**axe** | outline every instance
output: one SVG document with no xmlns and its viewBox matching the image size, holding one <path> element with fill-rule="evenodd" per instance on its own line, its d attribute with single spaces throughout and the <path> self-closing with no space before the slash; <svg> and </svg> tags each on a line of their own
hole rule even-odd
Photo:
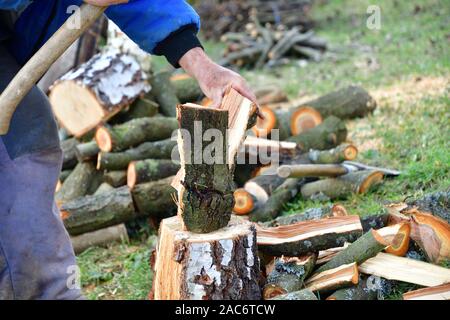
<svg viewBox="0 0 450 320">
<path fill-rule="evenodd" d="M 68 18 L 65 22 L 48 40 L 30 59 L 15 76 L 4 90 L 0 96 L 0 135 L 5 135 L 9 129 L 11 119 L 18 105 L 35 84 L 44 74 L 50 67 L 81 34 L 99 17 L 103 14 L 107 7 L 100 7 L 84 3 L 77 12 Z M 74 27 L 76 20 L 79 16 L 79 24 Z"/>
</svg>

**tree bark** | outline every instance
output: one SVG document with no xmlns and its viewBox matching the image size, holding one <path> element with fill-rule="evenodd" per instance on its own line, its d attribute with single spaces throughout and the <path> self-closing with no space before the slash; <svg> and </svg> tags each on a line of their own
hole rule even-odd
<svg viewBox="0 0 450 320">
<path fill-rule="evenodd" d="M 66 179 L 60 189 L 55 196 L 55 200 L 58 205 L 85 195 L 87 195 L 90 184 L 95 173 L 95 167 L 90 163 L 84 162 L 86 163 L 79 163 L 71 173 Z"/>
<path fill-rule="evenodd" d="M 150 81 L 152 88 L 152 93 L 156 99 L 160 107 L 160 112 L 164 115 L 168 117 L 176 117 L 176 106 L 181 103 L 176 94 L 176 91 L 172 84 L 170 80 L 170 72 L 160 72 L 155 74 L 151 77 Z"/>
<path fill-rule="evenodd" d="M 184 73 L 185 74 L 176 74 L 169 78 L 172 85 L 175 90 L 175 93 L 181 103 L 193 102 L 200 101 L 204 95 L 198 83 L 195 79 L 188 75 Z"/>
<path fill-rule="evenodd" d="M 116 188 L 119 187 L 126 185 L 127 179 L 127 172 L 125 171 L 118 170 L 116 171 L 109 171 L 104 174 L 104 182 L 105 182 Z"/>
<path fill-rule="evenodd" d="M 358 150 L 354 145 L 345 143 L 340 145 L 335 148 L 328 150 L 310 150 L 308 154 L 308 158 L 312 163 L 321 164 L 335 164 L 340 163 L 347 160 L 348 161 L 354 160 L 357 156 Z"/>
<path fill-rule="evenodd" d="M 77 164 L 77 159 L 75 151 L 75 147 L 80 143 L 74 138 L 70 138 L 61 142 L 61 147 L 63 155 L 63 160 L 62 169 L 65 170 L 74 168 Z"/>
<path fill-rule="evenodd" d="M 358 284 L 359 280 L 359 276 L 358 267 L 356 261 L 351 263 L 342 265 L 338 267 L 321 272 L 319 271 L 311 276 L 305 283 L 307 289 L 309 289 L 312 291 L 317 291 L 322 293 L 327 292 L 346 287 Z"/>
<path fill-rule="evenodd" d="M 256 244 L 256 233 L 252 224 L 237 217 L 232 218 L 229 225 L 222 229 L 208 234 L 207 236 L 184 231 L 181 219 L 177 216 L 162 221 L 159 234 L 160 238 L 157 251 L 156 274 L 154 281 L 154 296 L 155 300 L 253 300 L 261 299 L 261 293 L 259 285 L 259 261 Z"/>
<path fill-rule="evenodd" d="M 273 298 L 268 300 L 318 300 L 314 293 L 311 290 L 307 289 L 303 289 L 298 291 L 288 293 L 276 296 Z"/>
<path fill-rule="evenodd" d="M 132 103 L 128 109 L 124 109 L 112 118 L 108 123 L 115 124 L 120 123 L 127 122 L 131 120 L 141 118 L 152 117 L 157 115 L 159 110 L 159 105 L 155 102 L 146 97 L 141 97 L 143 98 L 139 98 Z"/>
<path fill-rule="evenodd" d="M 134 58 L 114 50 L 103 53 L 97 54 L 84 64 L 66 74 L 52 86 L 49 97 L 55 114 L 60 124 L 74 136 L 79 137 L 95 127 L 100 123 L 106 121 L 137 98 L 151 89 L 147 82 L 147 77 L 137 62 Z"/>
<path fill-rule="evenodd" d="M 145 142 L 134 148 L 126 150 L 122 152 L 99 152 L 97 160 L 97 169 L 105 170 L 122 170 L 127 168 L 130 162 L 147 159 L 171 159 L 174 151 L 176 155 L 179 152 L 176 148 L 177 142 L 170 139 L 165 139 L 159 141 L 149 142 Z"/>
<path fill-rule="evenodd" d="M 374 214 L 376 215 L 371 215 L 363 217 L 361 217 L 361 223 L 363 227 L 363 231 L 366 232 L 370 230 L 371 229 L 379 229 L 384 227 L 388 225 L 389 218 L 389 214 Z"/>
<path fill-rule="evenodd" d="M 422 211 L 428 212 L 444 220 L 450 225 L 450 189 L 442 191 L 428 194 L 421 198 L 416 200 L 407 201 L 408 206 L 417 206 L 421 212 Z"/>
<path fill-rule="evenodd" d="M 90 142 L 81 143 L 75 146 L 75 151 L 76 157 L 80 163 L 81 162 L 82 162 L 94 159 L 96 157 L 100 151 L 96 142 L 97 141 L 88 141 Z"/>
</svg>

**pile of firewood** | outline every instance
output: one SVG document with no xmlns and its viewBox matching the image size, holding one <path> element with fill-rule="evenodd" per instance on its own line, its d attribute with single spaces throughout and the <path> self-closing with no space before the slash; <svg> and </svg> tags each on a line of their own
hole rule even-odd
<svg viewBox="0 0 450 320">
<path fill-rule="evenodd" d="M 285 0 L 281 1 L 261 0 L 239 1 L 241 0 L 227 0 L 225 1 L 200 1 L 200 3 L 195 7 L 201 18 L 202 24 L 202 34 L 208 39 L 219 40 L 224 33 L 231 32 L 241 32 L 250 21 L 249 17 L 252 10 L 256 11 L 257 17 L 261 24 L 269 26 L 275 26 L 283 25 L 289 28 L 296 26 L 304 30 L 310 29 L 312 25 L 312 21 L 309 16 L 310 6 L 310 1 L 302 0 Z"/>
</svg>

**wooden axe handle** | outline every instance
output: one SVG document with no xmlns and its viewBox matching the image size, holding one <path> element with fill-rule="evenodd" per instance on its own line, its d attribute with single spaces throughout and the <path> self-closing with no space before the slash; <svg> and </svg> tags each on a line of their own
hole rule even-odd
<svg viewBox="0 0 450 320">
<path fill-rule="evenodd" d="M 50 67 L 81 34 L 99 17 L 103 14 L 107 7 L 100 7 L 87 4 L 83 4 L 78 11 L 68 18 L 66 21 L 30 59 L 21 69 L 7 86 L 0 96 L 0 135 L 4 135 L 8 132 L 11 119 L 18 105 L 25 96 Z"/>
</svg>

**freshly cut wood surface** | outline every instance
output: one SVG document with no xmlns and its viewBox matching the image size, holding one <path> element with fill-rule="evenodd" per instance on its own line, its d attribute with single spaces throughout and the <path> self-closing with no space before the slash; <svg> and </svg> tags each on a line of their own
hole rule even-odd
<svg viewBox="0 0 450 320">
<path fill-rule="evenodd" d="M 395 255 L 399 256 L 403 256 L 407 253 L 409 246 L 410 235 L 411 229 L 410 225 L 407 223 L 399 223 L 393 225 L 376 230 L 379 235 L 383 237 L 386 241 L 391 244 L 385 249 L 385 252 Z"/>
<path fill-rule="evenodd" d="M 380 253 L 376 256 L 369 259 L 360 265 L 359 269 L 361 273 L 376 275 L 391 280 L 396 280 L 415 284 L 423 286 L 436 286 L 448 283 L 450 282 L 450 269 L 424 262 L 402 257 L 400 257 L 385 253 Z"/>
<path fill-rule="evenodd" d="M 258 281 L 260 272 L 257 251 L 255 230 L 252 224 L 236 216 L 232 217 L 228 226 L 219 230 L 205 234 L 194 233 L 183 230 L 181 218 L 177 216 L 163 220 L 160 227 L 155 268 L 156 272 L 154 280 L 154 300 L 216 300 L 261 299 L 261 293 Z"/>
<path fill-rule="evenodd" d="M 357 263 L 353 262 L 353 263 L 342 265 L 333 269 L 328 270 L 318 273 L 314 274 L 307 280 L 305 284 L 306 288 L 312 291 L 316 291 L 323 292 L 334 290 L 353 285 L 357 284 L 359 280 L 359 275 Z"/>
<path fill-rule="evenodd" d="M 302 107 L 295 109 L 290 118 L 291 135 L 297 135 L 308 130 L 313 128 L 320 124 L 323 120 L 321 115 L 316 109 L 309 107 Z"/>
<path fill-rule="evenodd" d="M 358 153 L 358 149 L 354 145 L 345 143 L 340 145 L 335 148 L 328 150 L 310 150 L 308 154 L 308 158 L 309 158 L 311 162 L 321 164 L 327 164 L 340 163 L 344 161 L 349 161 L 353 160 L 357 157 Z"/>
<path fill-rule="evenodd" d="M 420 289 L 408 292 L 403 294 L 403 300 L 450 300 L 450 283 L 443 285 L 432 287 Z"/>
<path fill-rule="evenodd" d="M 61 125 L 73 135 L 79 137 L 95 127 L 100 123 L 109 119 L 124 107 L 129 105 L 137 98 L 150 90 L 146 75 L 133 57 L 122 53 L 116 50 L 110 50 L 104 53 L 99 53 L 83 64 L 66 74 L 51 87 L 49 99 L 56 117 Z"/>
<path fill-rule="evenodd" d="M 328 249 L 319 251 L 317 259 L 316 264 L 319 265 L 323 264 L 329 261 L 333 258 L 338 254 L 347 248 L 350 243 L 346 243 L 341 247 L 332 248 Z"/>
<path fill-rule="evenodd" d="M 341 216 L 337 217 L 332 217 L 318 220 L 299 222 L 294 224 L 268 228 L 261 227 L 257 226 L 257 240 L 260 251 L 277 256 L 285 255 L 290 256 L 297 256 L 303 254 L 341 246 L 346 242 L 352 242 L 362 235 L 362 227 L 358 216 Z"/>
</svg>

